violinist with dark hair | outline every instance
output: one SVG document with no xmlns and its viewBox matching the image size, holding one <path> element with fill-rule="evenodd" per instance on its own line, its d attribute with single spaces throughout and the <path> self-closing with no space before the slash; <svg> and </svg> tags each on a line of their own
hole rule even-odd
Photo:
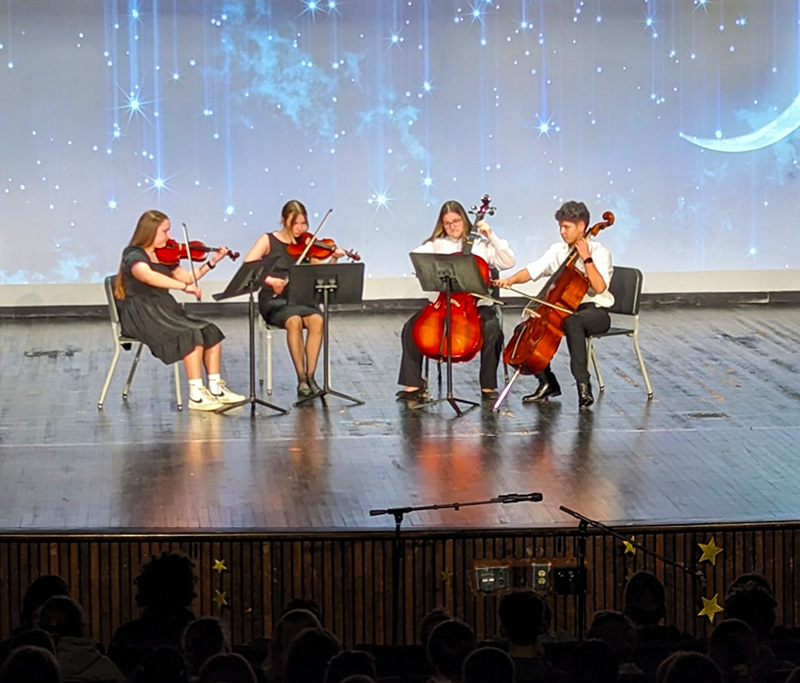
<svg viewBox="0 0 800 683">
<path fill-rule="evenodd" d="M 614 298 L 608 288 L 613 271 L 610 251 L 596 240 L 588 240 L 585 235 L 590 218 L 589 210 L 583 202 L 569 201 L 560 206 L 554 217 L 558 223 L 562 241 L 551 245 L 542 256 L 508 278 L 498 279 L 495 285 L 505 288 L 555 274 L 574 248 L 578 256 L 573 267 L 588 279 L 589 288 L 575 313 L 564 318 L 562 326 L 569 350 L 571 373 L 576 381 L 580 408 L 589 407 L 594 402 L 589 375 L 587 352 L 587 336 L 606 332 L 610 326 L 610 316 L 608 310 L 614 303 Z M 535 374 L 540 384 L 535 392 L 522 398 L 523 402 L 539 402 L 561 395 L 561 388 L 549 365 L 542 371 Z"/>
<path fill-rule="evenodd" d="M 314 377 L 319 357 L 323 336 L 323 316 L 315 305 L 288 305 L 288 276 L 290 268 L 298 258 L 290 256 L 289 251 L 298 245 L 298 239 L 308 231 L 308 217 L 306 207 L 299 200 L 291 200 L 284 205 L 281 212 L 281 226 L 279 230 L 261 235 L 245 257 L 245 262 L 258 261 L 269 254 L 279 256 L 259 293 L 259 311 L 268 324 L 286 329 L 288 347 L 297 377 L 297 395 L 301 398 L 313 396 L 321 391 Z M 310 258 L 311 263 L 334 262 L 346 252 L 334 246 L 325 259 Z M 306 330 L 305 341 L 302 331 Z"/>
<path fill-rule="evenodd" d="M 203 293 L 195 281 L 208 273 L 228 252 L 227 248 L 221 247 L 215 251 L 207 262 L 192 273 L 176 265 L 164 265 L 156 254 L 170 242 L 170 221 L 167 215 L 157 210 L 149 210 L 140 217 L 130 242 L 123 252 L 120 268 L 114 284 L 114 295 L 118 303 L 122 332 L 143 342 L 157 358 L 169 365 L 183 359 L 189 386 L 189 410 L 212 411 L 221 408 L 223 404 L 243 401 L 244 397 L 228 389 L 220 374 L 222 332 L 216 325 L 187 314 L 180 305 L 169 293 L 170 289 L 185 291 L 200 300 Z M 204 386 L 202 376 L 204 366 L 207 374 L 208 388 Z"/>
<path fill-rule="evenodd" d="M 415 253 L 453 254 L 465 251 L 466 244 L 471 243 L 471 253 L 483 259 L 491 269 L 507 269 L 515 266 L 515 257 L 506 240 L 500 238 L 486 221 L 481 219 L 474 226 L 460 202 L 452 200 L 442 204 L 433 232 L 424 243 L 414 249 Z M 481 348 L 480 379 L 482 398 L 491 399 L 497 397 L 497 371 L 503 348 L 503 334 L 495 308 L 489 301 L 480 300 L 477 307 L 482 328 L 483 340 Z M 411 317 L 405 324 L 401 333 L 402 355 L 398 383 L 406 386 L 396 394 L 398 400 L 415 400 L 424 397 L 422 373 L 422 354 L 415 342 L 413 334 L 414 325 L 422 312 Z"/>
</svg>

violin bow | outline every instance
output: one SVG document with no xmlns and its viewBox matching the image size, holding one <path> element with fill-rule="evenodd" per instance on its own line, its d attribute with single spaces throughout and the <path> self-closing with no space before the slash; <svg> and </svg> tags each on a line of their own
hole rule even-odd
<svg viewBox="0 0 800 683">
<path fill-rule="evenodd" d="M 321 230 L 333 210 L 331 207 L 326 213 L 322 219 L 319 225 L 313 234 L 311 239 L 307 243 L 305 248 L 295 263 L 295 265 L 300 265 L 310 249 L 314 243 L 317 235 Z"/>
<path fill-rule="evenodd" d="M 530 295 L 520 290 L 513 287 L 508 287 L 509 290 L 527 299 L 531 302 L 541 304 L 572 316 L 574 311 L 568 309 Z M 527 305 L 523 311 L 523 316 L 528 309 Z"/>
<path fill-rule="evenodd" d="M 188 230 L 185 222 L 182 223 L 182 228 L 186 251 L 187 257 L 189 261 L 191 274 L 196 288 L 198 287 L 198 283 L 193 261 L 191 257 L 190 245 L 189 244 Z"/>
</svg>

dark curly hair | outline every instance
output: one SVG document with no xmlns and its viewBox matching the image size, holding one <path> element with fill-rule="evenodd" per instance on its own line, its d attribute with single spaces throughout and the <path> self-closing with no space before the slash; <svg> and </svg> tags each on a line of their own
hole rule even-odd
<svg viewBox="0 0 800 683">
<path fill-rule="evenodd" d="M 181 553 L 164 551 L 159 557 L 151 556 L 150 560 L 142 566 L 141 572 L 133 582 L 137 587 L 136 601 L 139 608 L 169 606 L 189 606 L 197 595 L 194 589 L 197 578 L 194 571 L 195 564 L 189 557 Z"/>
</svg>

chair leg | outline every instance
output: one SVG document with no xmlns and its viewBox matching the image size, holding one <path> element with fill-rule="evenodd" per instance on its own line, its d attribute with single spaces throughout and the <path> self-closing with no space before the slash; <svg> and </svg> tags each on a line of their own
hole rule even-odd
<svg viewBox="0 0 800 683">
<path fill-rule="evenodd" d="M 637 333 L 632 335 L 634 350 L 637 357 L 647 392 L 648 399 L 652 399 L 653 395 L 653 391 L 638 342 L 638 337 Z"/>
<path fill-rule="evenodd" d="M 123 400 L 127 399 L 132 381 L 139 362 L 144 344 L 140 342 L 133 360 L 129 374 L 125 385 L 123 388 L 122 396 Z"/>
<path fill-rule="evenodd" d="M 104 382 L 98 402 L 98 409 L 102 409 L 108 389 L 110 385 L 112 377 L 118 362 L 121 350 L 121 346 L 118 342 L 115 346 L 114 353 L 111 364 Z"/>
<path fill-rule="evenodd" d="M 264 381 L 264 332 L 261 321 L 258 323 L 258 347 L 259 369 L 259 387 L 263 387 Z"/>
<path fill-rule="evenodd" d="M 177 407 L 178 411 L 181 411 L 183 406 L 182 401 L 180 374 L 179 367 L 180 363 L 173 363 L 174 370 L 175 386 L 176 393 Z"/>
<path fill-rule="evenodd" d="M 587 354 L 592 364 L 597 379 L 599 392 L 603 392 L 605 385 L 598 363 L 592 339 L 591 338 L 587 340 Z"/>
<path fill-rule="evenodd" d="M 267 327 L 266 334 L 266 363 L 267 395 L 271 396 L 273 392 L 273 365 L 272 330 Z"/>
</svg>

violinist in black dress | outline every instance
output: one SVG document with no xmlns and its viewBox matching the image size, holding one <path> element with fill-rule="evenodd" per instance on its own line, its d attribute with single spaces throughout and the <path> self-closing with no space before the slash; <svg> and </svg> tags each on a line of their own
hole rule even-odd
<svg viewBox="0 0 800 683">
<path fill-rule="evenodd" d="M 141 215 L 129 244 L 123 252 L 121 264 L 114 286 L 114 295 L 118 302 L 122 333 L 143 342 L 157 358 L 168 364 L 183 360 L 189 385 L 189 410 L 214 411 L 226 404 L 242 401 L 245 397 L 230 390 L 220 375 L 221 345 L 224 335 L 216 325 L 187 314 L 169 292 L 170 288 L 184 291 L 200 299 L 202 294 L 192 274 L 178 265 L 168 266 L 159 261 L 155 251 L 164 247 L 170 238 L 170 221 L 167 215 L 157 210 L 150 210 Z M 223 246 L 213 254 L 207 263 L 197 269 L 195 275 L 198 280 L 208 273 L 228 251 Z M 207 372 L 208 387 L 203 384 L 203 367 Z"/>
<path fill-rule="evenodd" d="M 281 229 L 261 235 L 245 257 L 245 262 L 257 261 L 269 255 L 277 258 L 259 293 L 259 310 L 267 324 L 287 330 L 287 343 L 297 378 L 297 395 L 302 399 L 322 392 L 314 377 L 318 361 L 323 338 L 323 316 L 317 307 L 299 304 L 290 306 L 288 302 L 289 270 L 296 260 L 288 254 L 288 246 L 297 244 L 297 239 L 308 231 L 308 219 L 306 207 L 299 200 L 291 200 L 284 205 L 281 212 Z M 346 253 L 336 247 L 327 260 L 309 259 L 311 263 L 334 262 Z M 303 329 L 307 333 L 304 340 Z"/>
</svg>

